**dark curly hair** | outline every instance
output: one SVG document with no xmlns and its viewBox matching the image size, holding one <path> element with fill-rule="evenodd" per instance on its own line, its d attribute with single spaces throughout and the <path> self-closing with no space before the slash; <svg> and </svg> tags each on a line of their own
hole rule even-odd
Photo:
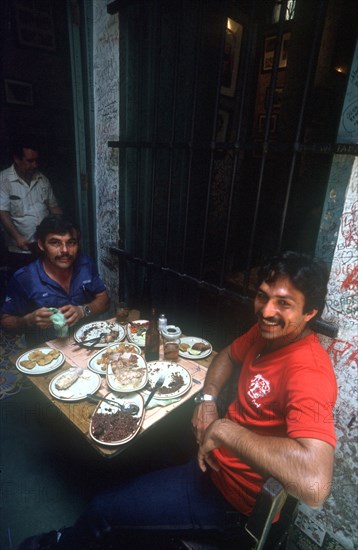
<svg viewBox="0 0 358 550">
<path fill-rule="evenodd" d="M 80 238 L 80 230 L 78 226 L 73 222 L 61 214 L 51 214 L 43 219 L 41 223 L 37 226 L 36 231 L 35 238 L 43 242 L 45 241 L 47 235 L 51 233 L 62 235 L 68 233 L 72 234 L 74 230 L 77 232 L 77 237 Z"/>
<path fill-rule="evenodd" d="M 318 317 L 322 313 L 325 303 L 325 299 L 327 291 L 328 275 L 327 266 L 322 262 L 318 261 L 308 255 L 290 251 L 286 251 L 265 261 L 258 271 L 257 278 L 257 282 L 258 288 L 263 281 L 269 284 L 274 282 L 281 277 L 288 277 L 296 288 L 303 293 L 305 300 L 304 309 L 303 313 L 307 313 L 314 309 L 318 309 Z"/>
</svg>

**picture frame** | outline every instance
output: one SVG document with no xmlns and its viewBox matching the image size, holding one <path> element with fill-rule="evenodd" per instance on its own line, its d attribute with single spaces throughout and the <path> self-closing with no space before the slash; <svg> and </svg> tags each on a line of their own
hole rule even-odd
<svg viewBox="0 0 358 550">
<path fill-rule="evenodd" d="M 273 103 L 272 105 L 273 109 L 280 109 L 282 102 L 283 92 L 284 88 L 282 87 L 275 87 L 273 98 Z M 271 87 L 267 87 L 266 90 L 265 99 L 265 103 L 264 103 L 266 111 L 268 108 L 270 88 Z"/>
<path fill-rule="evenodd" d="M 223 109 L 219 109 L 218 113 L 217 128 L 216 138 L 216 142 L 224 142 L 226 141 L 229 123 L 230 114 L 229 111 L 227 111 Z"/>
<path fill-rule="evenodd" d="M 5 91 L 5 98 L 7 103 L 10 104 L 28 106 L 33 106 L 33 91 L 32 84 L 27 82 L 23 82 L 9 79 L 4 79 Z"/>
<path fill-rule="evenodd" d="M 38 48 L 50 51 L 56 51 L 55 33 L 52 9 L 52 2 L 49 0 L 43 0 L 40 2 L 27 2 L 15 0 L 14 4 L 18 41 L 20 45 Z"/>
<path fill-rule="evenodd" d="M 230 97 L 235 97 L 241 46 L 243 31 L 243 25 L 228 17 L 225 32 L 225 37 L 221 84 L 221 94 Z"/>
<path fill-rule="evenodd" d="M 263 134 L 265 130 L 265 128 L 267 116 L 266 114 L 260 114 L 258 120 L 258 133 Z M 270 123 L 269 134 L 273 134 L 276 132 L 277 126 L 278 115 L 277 114 L 273 114 L 270 118 Z"/>
<path fill-rule="evenodd" d="M 276 35 L 271 35 L 266 37 L 265 36 L 262 64 L 262 71 L 265 72 L 272 70 L 275 52 L 277 37 Z M 288 57 L 288 51 L 291 35 L 290 31 L 282 35 L 278 67 L 280 69 L 284 69 L 287 67 Z"/>
</svg>

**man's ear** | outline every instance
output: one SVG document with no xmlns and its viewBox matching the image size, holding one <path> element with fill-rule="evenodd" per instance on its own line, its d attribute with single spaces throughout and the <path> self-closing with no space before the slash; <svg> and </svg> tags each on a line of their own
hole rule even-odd
<svg viewBox="0 0 358 550">
<path fill-rule="evenodd" d="M 318 311 L 317 309 L 312 309 L 311 311 L 304 314 L 304 319 L 307 324 L 311 319 L 317 315 Z"/>
<path fill-rule="evenodd" d="M 42 243 L 40 239 L 38 239 L 37 242 L 38 248 L 42 251 L 44 251 L 44 248 Z"/>
</svg>

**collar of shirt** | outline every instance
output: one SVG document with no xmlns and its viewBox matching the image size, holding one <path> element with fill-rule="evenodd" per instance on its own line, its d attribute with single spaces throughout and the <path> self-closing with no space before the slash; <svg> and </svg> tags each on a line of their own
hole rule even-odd
<svg viewBox="0 0 358 550">
<path fill-rule="evenodd" d="M 11 167 L 12 171 L 10 175 L 9 180 L 13 182 L 18 182 L 22 184 L 28 185 L 26 181 L 20 177 L 15 168 L 15 164 L 14 163 Z M 32 186 L 38 182 L 41 177 L 41 172 L 37 171 L 32 179 L 30 183 L 30 186 Z"/>
</svg>

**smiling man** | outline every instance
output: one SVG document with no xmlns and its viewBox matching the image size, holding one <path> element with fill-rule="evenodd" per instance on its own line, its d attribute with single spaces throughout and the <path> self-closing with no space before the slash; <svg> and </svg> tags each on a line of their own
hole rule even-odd
<svg viewBox="0 0 358 550">
<path fill-rule="evenodd" d="M 17 271 L 9 283 L 4 303 L 1 310 L 1 326 L 9 331 L 25 333 L 28 345 L 37 345 L 42 342 L 56 337 L 52 322 L 50 318 L 54 313 L 48 308 L 56 308 L 64 315 L 67 325 L 71 327 L 85 317 L 93 317 L 107 310 L 109 306 L 109 298 L 104 284 L 101 280 L 94 262 L 87 256 L 80 253 L 80 232 L 77 226 L 60 214 L 55 214 L 45 218 L 37 228 L 36 236 L 38 246 L 42 253 L 39 259 Z"/>
<path fill-rule="evenodd" d="M 335 377 L 329 357 L 310 328 L 310 321 L 323 310 L 327 281 L 326 270 L 318 263 L 303 255 L 288 252 L 274 258 L 261 268 L 258 274 L 258 288 L 254 304 L 257 323 L 250 331 L 236 340 L 216 357 L 209 369 L 200 403 L 193 416 L 193 425 L 199 445 L 198 462 L 203 471 L 210 467 L 212 481 L 232 505 L 246 515 L 250 513 L 265 478 L 272 476 L 279 480 L 294 496 L 311 506 L 319 506 L 329 494 L 333 467 L 335 440 L 332 410 L 336 399 L 337 390 Z M 219 420 L 215 401 L 234 371 L 239 374 L 236 398 L 229 406 L 225 419 Z"/>
</svg>

